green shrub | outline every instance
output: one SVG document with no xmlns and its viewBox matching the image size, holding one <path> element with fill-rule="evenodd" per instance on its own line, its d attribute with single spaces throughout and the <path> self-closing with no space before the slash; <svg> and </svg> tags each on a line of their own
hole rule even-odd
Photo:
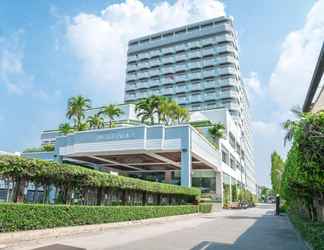
<svg viewBox="0 0 324 250">
<path fill-rule="evenodd" d="M 27 148 L 22 152 L 27 153 L 42 152 L 51 152 L 55 150 L 55 146 L 52 144 L 46 144 L 39 147 Z"/>
<path fill-rule="evenodd" d="M 324 223 L 322 222 L 313 222 L 310 220 L 306 218 L 301 217 L 298 213 L 299 212 L 295 211 L 289 210 L 289 217 L 291 221 L 301 234 L 305 240 L 311 244 L 314 250 L 324 250 Z"/>
<path fill-rule="evenodd" d="M 6 204 L 0 204 L 0 232 L 9 232 L 25 230 L 32 230 L 58 227 L 84 225 L 107 223 L 136 220 L 168 216 L 197 213 L 198 211 L 198 206 L 192 205 L 166 206 L 85 206 L 51 205 L 38 205 L 5 203 Z M 207 206 L 204 205 L 202 211 L 207 211 Z"/>
<path fill-rule="evenodd" d="M 67 186 L 71 188 L 116 188 L 126 190 L 142 191 L 154 193 L 165 194 L 182 195 L 198 199 L 200 195 L 200 189 L 196 188 L 189 188 L 176 185 L 166 184 L 141 180 L 140 179 L 111 175 L 111 174 L 74 165 L 62 164 L 52 161 L 48 161 L 36 159 L 28 159 L 16 156 L 0 156 L 0 176 L 14 180 L 24 179 L 40 185 L 54 185 L 59 187 L 63 186 Z"/>
<path fill-rule="evenodd" d="M 211 213 L 213 205 L 212 203 L 200 203 L 199 206 L 199 212 L 202 213 Z"/>
</svg>

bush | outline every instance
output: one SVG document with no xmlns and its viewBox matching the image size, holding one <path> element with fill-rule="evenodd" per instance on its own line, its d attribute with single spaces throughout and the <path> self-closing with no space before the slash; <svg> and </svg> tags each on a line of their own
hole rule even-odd
<svg viewBox="0 0 324 250">
<path fill-rule="evenodd" d="M 305 240 L 311 244 L 314 250 L 324 250 L 324 223 L 318 222 L 312 222 L 311 220 L 301 217 L 297 211 L 295 211 L 289 210 L 289 217 L 292 222 L 301 234 Z"/>
<path fill-rule="evenodd" d="M 36 159 L 28 159 L 16 156 L 0 156 L 0 176 L 18 182 L 22 180 L 30 181 L 36 184 L 46 186 L 53 185 L 57 187 L 81 188 L 115 188 L 124 190 L 148 192 L 158 194 L 168 194 L 184 196 L 197 199 L 200 195 L 200 189 L 196 188 L 189 188 L 175 185 L 146 181 L 138 179 L 121 176 L 116 176 L 111 174 L 74 165 L 62 164 L 52 161 L 48 161 Z"/>
<path fill-rule="evenodd" d="M 199 212 L 202 213 L 211 213 L 213 205 L 212 203 L 202 203 L 200 204 L 199 205 Z"/>
<path fill-rule="evenodd" d="M 41 147 L 27 148 L 23 151 L 23 153 L 27 153 L 42 152 L 51 152 L 55 150 L 55 146 L 52 144 L 47 144 L 43 145 Z"/>
<path fill-rule="evenodd" d="M 25 230 L 32 230 L 58 227 L 84 225 L 128 221 L 160 217 L 196 213 L 201 209 L 201 212 L 207 212 L 207 206 L 203 205 L 203 208 L 193 205 L 165 206 L 79 206 L 57 205 L 43 205 L 18 204 L 9 203 L 5 204 L 0 204 L 0 232 L 9 232 Z"/>
</svg>

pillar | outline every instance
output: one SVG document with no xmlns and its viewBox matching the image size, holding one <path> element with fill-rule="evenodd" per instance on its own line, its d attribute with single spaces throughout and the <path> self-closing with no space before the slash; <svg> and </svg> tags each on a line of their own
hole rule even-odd
<svg viewBox="0 0 324 250">
<path fill-rule="evenodd" d="M 221 172 L 216 172 L 216 196 L 217 200 L 221 201 L 222 205 L 223 208 L 224 197 L 223 196 L 223 173 Z"/>
<path fill-rule="evenodd" d="M 172 182 L 172 171 L 165 171 L 165 173 L 164 177 L 165 183 L 167 183 L 171 184 Z"/>
<path fill-rule="evenodd" d="M 190 187 L 192 186 L 192 164 L 191 145 L 191 131 L 190 127 L 186 127 L 183 131 L 184 132 L 181 143 L 181 186 Z"/>
</svg>

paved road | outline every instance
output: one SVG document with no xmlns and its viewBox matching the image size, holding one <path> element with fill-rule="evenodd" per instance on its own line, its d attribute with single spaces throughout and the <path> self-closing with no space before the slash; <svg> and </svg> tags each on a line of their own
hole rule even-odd
<svg viewBox="0 0 324 250">
<path fill-rule="evenodd" d="M 207 215 L 202 215 L 177 219 L 169 221 L 162 221 L 139 225 L 133 225 L 125 227 L 112 229 L 102 232 L 96 232 L 71 236 L 69 238 L 51 239 L 21 244 L 9 249 L 33 249 L 54 244 L 58 244 L 91 250 L 98 249 L 114 250 L 118 249 L 127 250 L 214 250 L 249 250 L 253 249 L 268 250 L 298 250 L 305 249 L 303 243 L 297 236 L 292 226 L 286 217 L 282 216 L 279 217 L 273 216 L 273 206 L 267 205 L 263 205 L 256 208 L 244 210 L 229 210 Z M 48 247 L 47 250 L 69 249 L 71 248 L 60 248 Z"/>
</svg>

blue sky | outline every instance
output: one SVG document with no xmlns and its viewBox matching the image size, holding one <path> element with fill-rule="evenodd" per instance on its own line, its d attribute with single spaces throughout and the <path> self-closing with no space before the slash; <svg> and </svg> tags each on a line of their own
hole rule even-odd
<svg viewBox="0 0 324 250">
<path fill-rule="evenodd" d="M 289 108 L 302 103 L 309 83 L 319 49 L 324 38 L 324 1 L 300 0 L 245 1 L 225 0 L 221 2 L 214 0 L 145 1 L 133 0 L 123 1 L 79 0 L 34 1 L 2 0 L 0 6 L 0 150 L 13 151 L 20 151 L 27 147 L 38 146 L 40 130 L 56 128 L 64 119 L 67 99 L 71 96 L 81 94 L 88 96 L 93 100 L 93 105 L 122 102 L 123 96 L 125 56 L 127 40 L 144 34 L 224 14 L 234 17 L 235 25 L 239 38 L 241 70 L 249 92 L 251 106 L 258 183 L 269 185 L 270 153 L 275 149 L 284 154 L 282 143 L 283 132 L 280 128 L 280 123 L 289 117 Z"/>
</svg>

